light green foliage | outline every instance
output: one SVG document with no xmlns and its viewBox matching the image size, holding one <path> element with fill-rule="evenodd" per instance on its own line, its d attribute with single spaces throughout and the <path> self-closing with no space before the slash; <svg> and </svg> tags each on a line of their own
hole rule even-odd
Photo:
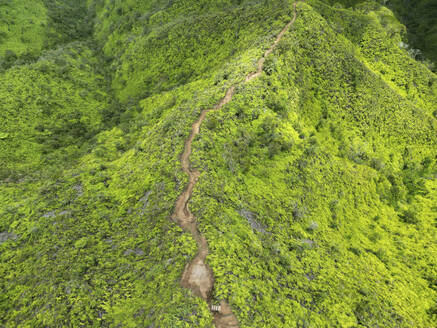
<svg viewBox="0 0 437 328">
<path fill-rule="evenodd" d="M 197 89 L 195 85 L 142 102 L 144 112 L 131 120 L 139 120 L 127 136 L 119 127 L 102 132 L 96 138 L 91 152 L 81 157 L 73 168 L 62 170 L 62 175 L 50 175 L 50 179 L 37 181 L 26 175 L 17 183 L 3 181 L 1 188 L 1 229 L 13 232 L 19 238 L 2 243 L 1 272 L 4 279 L 1 286 L 2 324 L 13 327 L 17 324 L 54 326 L 59 325 L 113 326 L 123 322 L 123 326 L 134 327 L 159 322 L 168 327 L 209 327 L 211 319 L 205 303 L 191 296 L 179 286 L 180 275 L 186 263 L 196 252 L 195 241 L 169 220 L 174 201 L 187 181 L 179 171 L 178 154 L 182 151 L 186 128 L 199 112 L 181 109 L 207 106 L 211 95 L 199 97 L 197 101 L 188 97 Z M 164 137 L 168 134 L 174 136 L 171 143 Z M 129 138 L 133 138 L 136 142 L 132 147 Z M 10 311 L 13 307 L 21 311 Z M 218 99 L 219 93 L 212 100 Z"/>
<path fill-rule="evenodd" d="M 425 66 L 411 58 L 406 49 L 402 48 L 402 36 L 404 29 L 389 10 L 372 2 L 365 2 L 355 6 L 354 10 L 336 9 L 328 6 L 319 1 L 313 1 L 315 6 L 327 20 L 334 31 L 341 34 L 358 47 L 354 49 L 363 56 L 369 68 L 379 74 L 381 78 L 401 96 L 415 105 L 428 110 L 429 113 L 437 117 L 435 105 L 437 101 L 437 80 L 436 75 L 429 71 Z"/>
<path fill-rule="evenodd" d="M 103 77 L 96 72 L 95 68 L 97 61 L 92 51 L 83 44 L 75 43 L 46 53 L 34 64 L 13 67 L 0 76 L 0 105 L 2 109 L 0 116 L 0 131 L 8 135 L 0 141 L 0 170 L 2 178 L 14 179 L 14 175 L 18 172 L 22 173 L 31 167 L 36 168 L 43 164 L 54 164 L 60 160 L 59 156 L 65 160 L 70 156 L 75 155 L 80 150 L 81 144 L 98 132 L 103 126 L 102 118 L 104 109 L 108 103 L 107 96 L 103 83 Z"/>
<path fill-rule="evenodd" d="M 104 54 L 111 59 L 111 68 L 115 72 L 113 84 L 116 94 L 123 103 L 132 98 L 146 97 L 156 92 L 168 90 L 206 75 L 210 77 L 212 72 L 225 61 L 241 55 L 250 47 L 255 51 L 252 61 L 262 53 L 262 47 L 268 44 L 266 40 L 272 39 L 276 31 L 285 23 L 289 9 L 285 2 L 277 1 L 270 2 L 260 1 L 236 6 L 228 1 L 210 3 L 204 2 L 181 2 L 171 6 L 165 6 L 166 2 L 108 1 L 98 13 L 96 36 L 100 40 L 105 41 Z"/>
<path fill-rule="evenodd" d="M 24 54 L 33 55 L 39 54 L 46 38 L 47 10 L 44 6 L 41 0 L 4 0 L 0 2 L 0 60 L 5 61 L 11 61 L 15 59 L 14 57 L 19 56 Z"/>
<path fill-rule="evenodd" d="M 326 2 L 337 8 L 368 7 L 379 8 L 378 10 L 387 11 L 381 6 L 386 6 L 392 10 L 398 21 L 402 22 L 407 28 L 403 34 L 403 40 L 411 55 L 416 59 L 422 61 L 431 69 L 435 72 L 437 69 L 436 65 L 437 61 L 437 2 L 433 0 L 417 0 L 413 1 L 397 0 L 378 0 L 374 1 L 368 0 L 327 0 Z M 394 15 L 390 14 L 384 19 L 386 23 L 393 23 L 393 19 L 389 17 Z"/>
<path fill-rule="evenodd" d="M 40 36 L 45 48 L 30 65 L 12 60 L 0 75 L 0 327 L 212 327 L 212 318 L 206 304 L 178 284 L 185 266 L 197 252 L 195 241 L 170 220 L 174 205 L 188 180 L 181 170 L 179 158 L 192 125 L 202 110 L 215 106 L 231 85 L 238 84 L 233 101 L 220 111 L 209 113 L 193 146 L 192 164 L 202 172 L 190 205 L 210 246 L 208 261 L 215 274 L 214 300 L 227 299 L 243 327 L 430 327 L 436 319 L 436 250 L 435 242 L 437 209 L 436 125 L 436 76 L 398 47 L 404 29 L 389 11 L 371 2 L 347 9 L 313 0 L 299 6 L 298 20 L 266 62 L 262 76 L 246 84 L 240 84 L 291 16 L 291 1 L 116 1 L 44 1 L 48 28 Z M 8 7 L 19 8 L 16 1 L 8 1 Z"/>
<path fill-rule="evenodd" d="M 208 258 L 216 276 L 215 299 L 228 298 L 243 327 L 358 327 L 430 327 L 435 320 L 435 283 L 437 250 L 434 243 L 436 210 L 436 121 L 428 111 L 435 104 L 432 91 L 422 96 L 423 102 L 414 104 L 373 70 L 360 48 L 337 34 L 319 14 L 308 6 L 302 4 L 302 11 L 292 30 L 280 44 L 270 60 L 263 77 L 239 89 L 233 101 L 221 111 L 209 115 L 195 148 L 195 164 L 203 172 L 191 205 L 210 244 L 211 254 Z M 423 68 L 425 78 L 434 76 Z M 423 87 L 416 83 L 414 92 Z"/>
</svg>

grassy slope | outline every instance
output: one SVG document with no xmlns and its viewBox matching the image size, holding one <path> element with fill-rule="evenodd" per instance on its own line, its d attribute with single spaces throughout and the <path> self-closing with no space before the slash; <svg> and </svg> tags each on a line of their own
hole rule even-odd
<svg viewBox="0 0 437 328">
<path fill-rule="evenodd" d="M 6 49 L 18 55 L 25 53 L 33 53 L 39 54 L 43 46 L 46 37 L 47 11 L 41 0 L 37 1 L 27 0 L 13 0 L 0 2 L 0 17 L 2 18 L 0 22 L 0 58 L 4 57 Z"/>
<path fill-rule="evenodd" d="M 339 326 L 430 327 L 435 320 L 435 273 L 437 249 L 434 244 L 436 209 L 436 121 L 430 112 L 435 102 L 434 75 L 399 51 L 383 29 L 375 25 L 371 33 L 381 42 L 377 50 L 371 53 L 365 48 L 370 42 L 352 42 L 339 34 L 316 11 L 306 6 L 293 29 L 270 60 L 266 76 L 240 89 L 235 99 L 224 111 L 210 115 L 196 147 L 196 164 L 204 172 L 197 186 L 192 206 L 210 243 L 211 253 L 209 260 L 216 275 L 216 298 L 228 298 L 243 327 Z M 389 74 L 391 78 L 389 82 L 378 66 L 388 59 L 388 53 L 392 54 Z M 366 15 L 342 10 L 342 15 L 367 21 Z M 401 78 L 412 83 L 408 93 L 396 82 Z M 327 13 L 317 1 L 311 3 L 334 22 L 333 12 Z M 412 74 L 418 82 L 414 82 L 404 74 Z M 410 69 L 403 71 L 398 68 L 408 64 Z M 372 61 L 377 54 L 384 60 Z"/>
<path fill-rule="evenodd" d="M 390 63 L 391 41 L 380 51 L 384 68 L 367 53 L 364 39 L 352 29 L 342 34 L 333 33 L 336 13 L 317 2 L 311 2 L 323 17 L 308 7 L 266 66 L 266 75 L 239 90 L 235 100 L 221 113 L 210 114 L 196 146 L 195 163 L 204 170 L 192 204 L 211 245 L 210 259 L 218 282 L 214 297 L 228 297 L 244 327 L 281 326 L 383 325 L 408 327 L 413 322 L 426 327 L 435 312 L 432 283 L 435 248 L 430 241 L 435 230 L 435 175 L 435 120 L 431 115 L 435 93 L 432 74 L 414 62 L 414 82 L 406 92 L 399 81 L 412 79 L 410 69 L 396 69 L 407 59 L 403 50 Z M 51 137 L 39 143 L 19 144 L 29 150 L 24 163 L 43 163 L 52 157 L 50 169 L 19 176 L 17 180 L 3 179 L 0 185 L 0 232 L 7 232 L 8 240 L 0 244 L 0 290 L 0 323 L 6 326 L 146 326 L 154 323 L 164 327 L 210 327 L 211 319 L 205 303 L 193 297 L 178 284 L 184 266 L 195 253 L 195 243 L 169 220 L 174 202 L 187 180 L 181 173 L 178 158 L 191 125 L 202 109 L 216 104 L 228 86 L 244 77 L 289 17 L 290 7 L 283 1 L 258 1 L 180 2 L 170 5 L 168 1 L 88 1 L 97 16 L 95 37 L 102 47 L 117 100 L 110 99 L 108 88 L 100 84 L 99 62 L 83 42 L 66 47 L 85 56 L 53 55 L 41 72 L 42 63 L 9 69 L 0 78 L 14 82 L 17 95 L 6 101 L 12 119 L 18 101 L 31 111 L 15 111 L 24 129 L 8 124 L 1 128 L 2 143 L 13 149 L 8 136 L 15 130 L 34 139 L 37 123 L 52 123 L 45 131 L 57 134 L 68 116 L 86 113 L 84 123 L 91 133 L 81 141 L 62 138 L 64 144 L 40 157 Z M 370 15 L 344 11 L 344 16 L 363 19 L 368 26 L 367 33 L 385 41 L 385 27 Z M 46 117 L 40 100 L 48 97 L 60 109 Z M 238 211 L 261 223 L 268 233 L 256 233 Z M 116 128 L 105 125 L 105 112 L 115 117 Z M 55 40 L 69 40 L 68 32 L 59 34 Z M 70 1 L 60 1 L 59 5 L 70 7 Z M 79 95 L 87 88 L 85 100 Z M 36 78 L 45 83 L 29 83 Z"/>
<path fill-rule="evenodd" d="M 405 24 L 406 28 L 405 33 L 403 33 L 404 39 L 408 44 L 411 49 L 419 49 L 420 53 L 414 52 L 413 56 L 417 59 L 425 62 L 429 61 L 433 62 L 432 69 L 436 73 L 437 53 L 437 3 L 433 0 L 418 0 L 414 1 L 402 0 L 380 0 L 376 1 L 362 0 L 328 0 L 324 2 L 333 4 L 338 8 L 344 6 L 348 7 L 359 6 L 372 6 L 380 7 L 384 4 L 390 8 L 396 16 L 398 20 Z"/>
<path fill-rule="evenodd" d="M 0 103 L 2 107 L 0 129 L 2 134 L 0 159 L 1 167 L 0 171 L 3 178 L 15 179 L 17 174 L 23 174 L 31 169 L 41 168 L 41 165 L 57 165 L 61 161 L 68 161 L 68 157 L 73 156 L 79 152 L 82 143 L 98 132 L 103 126 L 103 112 L 108 103 L 106 91 L 104 87 L 103 78 L 95 69 L 97 61 L 92 51 L 85 44 L 75 43 L 44 54 L 36 64 L 16 66 L 8 70 L 0 76 Z"/>
</svg>

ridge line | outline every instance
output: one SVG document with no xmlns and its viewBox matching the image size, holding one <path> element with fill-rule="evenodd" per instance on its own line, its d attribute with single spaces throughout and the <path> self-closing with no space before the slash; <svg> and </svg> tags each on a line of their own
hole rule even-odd
<svg viewBox="0 0 437 328">
<path fill-rule="evenodd" d="M 212 108 L 202 110 L 198 118 L 192 125 L 192 129 L 185 143 L 184 149 L 180 160 L 183 172 L 187 174 L 189 178 L 189 183 L 176 202 L 174 212 L 170 218 L 187 232 L 191 233 L 198 245 L 198 254 L 186 266 L 182 275 L 181 281 L 181 285 L 186 288 L 191 290 L 195 295 L 207 301 L 210 307 L 212 302 L 211 296 L 214 285 L 214 275 L 209 265 L 205 263 L 206 258 L 209 252 L 208 244 L 205 237 L 198 231 L 196 219 L 189 209 L 189 203 L 194 188 L 200 176 L 200 172 L 196 169 L 190 167 L 190 156 L 192 152 L 192 144 L 195 138 L 199 133 L 201 125 L 207 114 L 211 111 L 219 110 L 233 99 L 237 83 L 228 88 L 223 98 Z M 293 17 L 280 32 L 272 44 L 258 61 L 256 71 L 249 73 L 241 84 L 246 83 L 260 76 L 262 73 L 266 59 L 274 50 L 284 35 L 295 22 L 297 15 L 297 4 L 306 0 L 302 0 L 293 2 Z M 239 327 L 238 321 L 232 310 L 226 301 L 222 300 L 219 307 L 219 311 L 214 312 L 214 323 L 217 328 Z"/>
</svg>

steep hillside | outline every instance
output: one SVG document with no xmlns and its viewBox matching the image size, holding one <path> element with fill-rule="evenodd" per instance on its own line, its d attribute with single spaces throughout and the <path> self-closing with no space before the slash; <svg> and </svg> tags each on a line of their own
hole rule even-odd
<svg viewBox="0 0 437 328">
<path fill-rule="evenodd" d="M 60 44 L 63 44 L 88 37 L 92 31 L 92 21 L 93 11 L 88 10 L 86 0 L 5 0 L 0 2 L 0 69 L 3 70 L 8 68 L 15 64 L 22 64 L 35 61 L 41 54 L 44 49 L 48 49 Z"/>
<path fill-rule="evenodd" d="M 300 15 L 293 28 L 269 61 L 271 65 L 264 76 L 239 90 L 230 104 L 224 110 L 209 115 L 194 152 L 196 165 L 202 173 L 191 206 L 210 245 L 211 253 L 208 259 L 217 279 L 215 297 L 228 299 L 244 327 L 312 326 L 429 327 L 435 319 L 435 226 L 436 182 L 435 178 L 436 122 L 427 109 L 436 104 L 432 89 L 421 107 L 407 100 L 408 96 L 387 82 L 366 59 L 366 53 L 347 39 L 337 34 L 317 11 L 302 4 Z M 312 8 L 321 8 L 314 0 Z"/>
<path fill-rule="evenodd" d="M 9 180 L 14 179 L 19 174 L 24 174 L 44 166 L 52 164 L 58 165 L 77 153 L 84 142 L 97 133 L 104 125 L 104 110 L 108 103 L 103 77 L 94 68 L 96 61 L 92 51 L 84 44 L 74 43 L 67 46 L 45 53 L 36 63 L 13 67 L 0 76 L 0 103 L 2 108 L 0 124 L 1 138 L 0 167 L 0 176 Z"/>
<path fill-rule="evenodd" d="M 403 45 L 412 57 L 423 62 L 436 73 L 437 65 L 437 2 L 433 0 L 417 0 L 413 1 L 407 0 L 380 0 L 376 1 L 360 0 L 330 0 L 325 2 L 327 2 L 338 7 L 344 6 L 347 7 L 361 6 L 363 4 L 381 8 L 385 5 L 392 10 L 398 21 L 402 22 L 406 27 L 403 34 Z"/>
<path fill-rule="evenodd" d="M 415 55 L 419 60 L 428 59 L 434 63 L 433 69 L 435 73 L 437 69 L 437 2 L 433 0 L 408 1 L 404 0 L 390 0 L 388 5 L 396 14 L 401 22 L 405 24 L 407 28 L 407 38 L 412 48 L 421 50 L 421 53 L 415 53 Z"/>
<path fill-rule="evenodd" d="M 0 57 L 2 60 L 2 66 L 9 67 L 18 56 L 26 55 L 35 56 L 39 55 L 46 39 L 46 28 L 48 19 L 47 14 L 47 10 L 41 1 L 21 1 L 16 0 L 12 1 L 4 1 L 0 2 Z"/>
<path fill-rule="evenodd" d="M 437 242 L 437 76 L 400 45 L 405 28 L 390 10 L 373 1 L 336 4 L 317 0 L 295 3 L 291 1 L 238 0 L 204 1 L 133 0 L 43 1 L 30 3 L 10 0 L 0 4 L 0 12 L 12 19 L 1 38 L 0 106 L 0 286 L 0 327 L 231 327 L 229 318 L 242 327 L 433 327 L 437 321 Z M 206 273 L 212 281 L 203 294 L 192 281 Z M 26 33 L 38 34 L 27 41 Z M 220 312 L 210 310 L 221 303 Z M 27 52 L 31 59 L 19 60 Z"/>
<path fill-rule="evenodd" d="M 113 86 L 117 96 L 124 102 L 138 100 L 163 91 L 168 91 L 178 86 L 197 80 L 214 78 L 215 72 L 228 62 L 245 54 L 243 61 L 246 65 L 255 60 L 277 31 L 285 24 L 289 10 L 286 2 L 282 1 L 205 1 L 195 2 L 191 1 L 174 3 L 166 1 L 106 1 L 104 6 L 98 10 L 96 28 L 96 38 L 103 43 L 104 54 L 111 62 L 111 68 L 114 73 Z M 235 65 L 241 72 L 245 67 Z M 205 82 L 204 87 L 209 87 Z"/>
</svg>

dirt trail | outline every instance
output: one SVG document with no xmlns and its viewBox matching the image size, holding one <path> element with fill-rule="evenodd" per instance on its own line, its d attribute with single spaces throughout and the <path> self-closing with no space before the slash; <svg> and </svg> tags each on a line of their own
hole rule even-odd
<svg viewBox="0 0 437 328">
<path fill-rule="evenodd" d="M 186 231 L 192 234 L 198 245 L 199 252 L 193 260 L 186 266 L 182 276 L 181 283 L 182 286 L 191 290 L 196 295 L 207 301 L 210 307 L 212 306 L 211 294 L 214 286 L 214 277 L 211 268 L 207 265 L 205 261 L 209 251 L 207 242 L 204 236 L 198 231 L 196 219 L 189 209 L 189 201 L 200 174 L 198 170 L 190 167 L 190 162 L 189 158 L 192 152 L 192 144 L 194 139 L 199 132 L 200 127 L 208 112 L 215 110 L 219 110 L 225 105 L 231 101 L 235 91 L 235 84 L 227 90 L 224 98 L 213 108 L 202 111 L 197 121 L 193 123 L 191 132 L 185 143 L 184 151 L 181 157 L 181 163 L 183 171 L 189 176 L 189 182 L 186 188 L 178 198 L 175 205 L 175 210 L 172 216 L 172 220 L 178 224 Z M 213 311 L 215 328 L 224 328 L 239 327 L 238 321 L 227 302 L 223 299 L 220 304 L 219 311 Z M 302 1 L 298 1 L 293 4 L 294 10 L 294 14 L 292 19 L 280 32 L 272 45 L 258 62 L 258 66 L 256 71 L 251 73 L 245 78 L 244 83 L 248 82 L 262 74 L 266 58 L 272 53 L 286 32 L 294 23 L 297 17 L 296 4 Z"/>
</svg>

